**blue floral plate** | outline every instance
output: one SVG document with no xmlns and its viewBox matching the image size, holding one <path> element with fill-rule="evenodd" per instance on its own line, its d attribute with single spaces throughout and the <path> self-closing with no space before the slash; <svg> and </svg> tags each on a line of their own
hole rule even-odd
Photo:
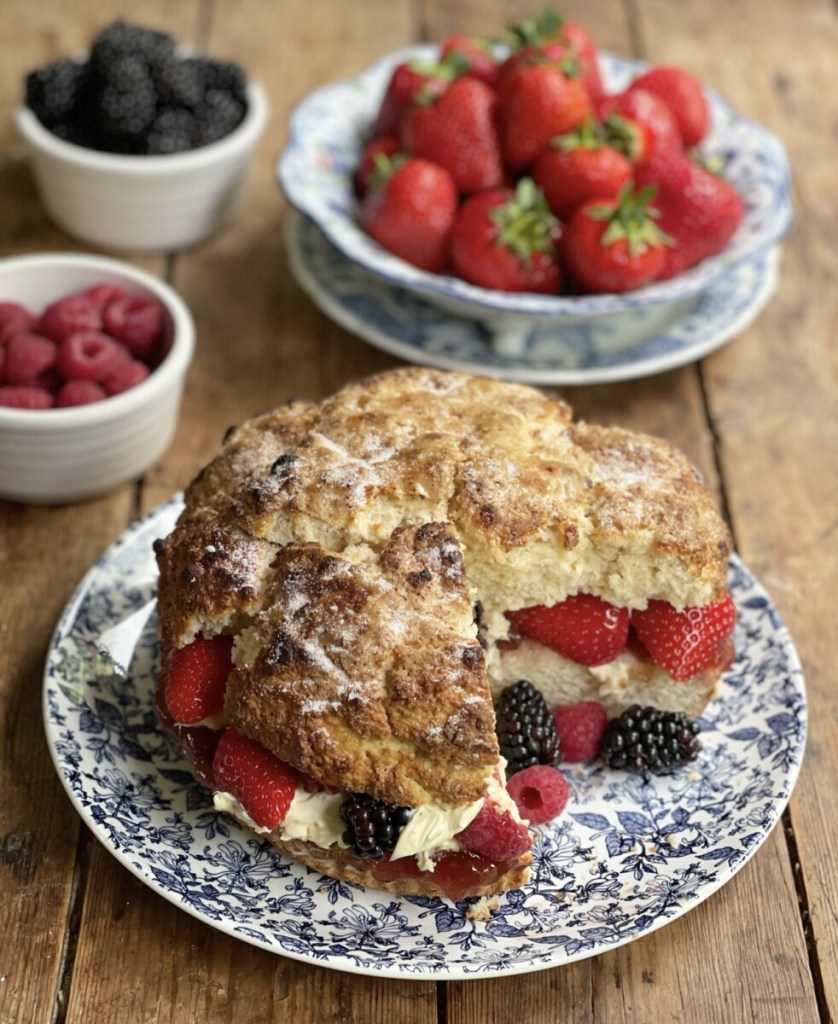
<svg viewBox="0 0 838 1024">
<path fill-rule="evenodd" d="M 792 641 L 763 588 L 736 557 L 731 561 L 731 585 L 739 611 L 736 639 L 739 656 L 703 720 L 703 751 L 693 770 L 648 782 L 598 766 L 574 766 L 569 772 L 573 797 L 560 819 L 538 830 L 532 881 L 523 889 L 504 895 L 488 921 L 472 919 L 467 906 L 435 898 L 398 897 L 333 880 L 284 859 L 216 811 L 173 744 L 156 728 L 152 705 L 157 648 L 154 603 L 156 570 L 151 542 L 169 532 L 182 505 L 176 497 L 134 525 L 99 559 L 82 581 L 56 628 L 45 668 L 44 713 L 48 744 L 63 784 L 85 823 L 123 865 L 171 902 L 223 932 L 279 954 L 347 971 L 384 976 L 460 979 L 540 970 L 604 952 L 666 925 L 714 893 L 755 853 L 779 818 L 798 775 L 805 742 L 806 710 L 802 672 Z"/>
<path fill-rule="evenodd" d="M 416 292 L 394 285 L 346 258 L 313 221 L 292 210 L 285 221 L 285 240 L 290 266 L 300 284 L 319 308 L 336 322 L 378 348 L 411 362 L 543 385 L 579 385 L 640 378 L 693 362 L 722 346 L 749 326 L 769 301 L 777 285 L 780 248 L 733 268 L 723 279 L 704 292 L 665 309 L 637 309 L 630 314 L 638 330 L 631 341 L 613 318 L 570 322 L 557 329 L 555 324 L 532 320 L 524 330 L 514 351 L 499 350 L 483 322 L 445 311 Z"/>
</svg>

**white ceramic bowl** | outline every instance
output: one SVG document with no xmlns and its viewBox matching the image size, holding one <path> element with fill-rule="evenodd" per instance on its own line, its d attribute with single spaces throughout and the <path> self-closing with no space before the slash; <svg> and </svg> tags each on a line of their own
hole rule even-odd
<svg viewBox="0 0 838 1024">
<path fill-rule="evenodd" d="M 0 499 L 39 504 L 65 504 L 98 496 L 125 482 L 138 478 L 168 447 L 176 425 L 184 379 L 194 351 L 195 337 L 193 318 L 181 298 L 161 280 L 124 262 L 102 257 L 71 253 L 48 253 L 0 260 L 0 301 L 15 301 L 38 313 L 53 301 L 101 282 L 120 285 L 127 293 L 152 295 L 163 304 L 168 320 L 169 349 L 163 360 L 142 383 L 122 393 L 94 403 L 77 407 L 34 410 L 0 407 Z"/>
<path fill-rule="evenodd" d="M 250 82 L 247 91 L 247 110 L 244 120 L 230 135 L 212 144 L 188 152 L 158 156 L 122 155 L 97 151 L 63 141 L 46 129 L 27 106 L 17 109 L 17 125 L 30 150 L 34 175 L 44 209 L 57 226 L 78 239 L 98 247 L 136 253 L 179 251 L 205 240 L 226 222 L 243 195 L 249 161 L 267 122 L 268 102 L 260 85 Z"/>
<path fill-rule="evenodd" d="M 508 293 L 483 289 L 448 275 L 435 275 L 415 268 L 379 246 L 359 228 L 351 178 L 359 153 L 395 65 L 410 58 L 430 59 L 438 53 L 436 46 L 416 46 L 390 54 L 357 77 L 323 86 L 303 100 L 292 114 L 288 144 L 277 165 L 278 180 L 290 202 L 313 220 L 346 257 L 396 286 L 409 289 L 450 312 L 481 322 L 489 329 L 497 353 L 518 356 L 535 319 L 540 328 L 553 327 L 559 340 L 562 327 L 586 328 L 611 349 L 630 345 L 665 329 L 692 310 L 701 295 L 738 264 L 766 255 L 786 233 L 792 221 L 789 161 L 783 144 L 764 128 L 735 112 L 716 92 L 706 90 L 711 109 L 712 130 L 700 149 L 709 159 L 718 159 L 747 206 L 743 222 L 727 249 L 675 278 L 622 295 L 556 296 Z M 619 91 L 648 65 L 601 53 L 602 70 L 608 91 Z"/>
</svg>

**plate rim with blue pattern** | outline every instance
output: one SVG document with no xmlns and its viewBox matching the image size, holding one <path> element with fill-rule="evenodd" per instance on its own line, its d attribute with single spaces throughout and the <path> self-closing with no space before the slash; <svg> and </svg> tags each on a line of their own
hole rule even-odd
<svg viewBox="0 0 838 1024">
<path fill-rule="evenodd" d="M 735 555 L 730 562 L 730 583 L 738 607 L 737 660 L 702 718 L 704 749 L 695 765 L 677 775 L 644 781 L 601 765 L 567 766 L 572 792 L 570 804 L 559 820 L 537 828 L 532 879 L 524 888 L 500 896 L 497 909 L 484 922 L 468 916 L 469 901 L 459 904 L 433 897 L 400 897 L 331 879 L 285 858 L 214 809 L 207 793 L 195 780 L 176 745 L 157 728 L 152 704 L 157 657 L 154 540 L 170 531 L 183 503 L 177 494 L 127 529 L 85 574 L 55 628 L 44 670 L 43 709 L 46 737 L 57 772 L 78 813 L 100 842 L 132 873 L 173 904 L 228 935 L 287 957 L 331 968 L 373 976 L 451 980 L 522 973 L 550 968 L 611 950 L 670 923 L 714 894 L 758 851 L 781 816 L 799 773 L 806 740 L 807 716 L 803 671 L 788 630 L 759 582 Z M 122 672 L 101 652 L 105 636 L 112 654 L 121 643 L 129 645 Z"/>
</svg>

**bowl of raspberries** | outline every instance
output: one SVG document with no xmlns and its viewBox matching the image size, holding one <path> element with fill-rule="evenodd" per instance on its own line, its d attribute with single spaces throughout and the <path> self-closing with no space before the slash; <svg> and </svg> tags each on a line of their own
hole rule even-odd
<svg viewBox="0 0 838 1024">
<path fill-rule="evenodd" d="M 629 61 L 600 51 L 584 27 L 548 9 L 487 39 L 455 35 L 436 45 L 412 47 L 389 55 L 352 80 L 328 84 L 302 100 L 292 115 L 288 144 L 278 161 L 278 180 L 291 204 L 314 221 L 343 255 L 394 286 L 408 289 L 451 312 L 484 323 L 496 350 L 517 355 L 534 318 L 561 333 L 562 324 L 587 322 L 629 344 L 682 318 L 706 291 L 739 263 L 765 256 L 782 239 L 792 220 L 789 164 L 784 145 L 764 128 L 740 114 L 684 68 Z"/>
<path fill-rule="evenodd" d="M 238 64 L 186 53 L 169 34 L 118 20 L 96 35 L 87 55 L 62 59 L 35 69 L 26 76 L 24 101 L 17 113 L 17 124 L 30 150 L 33 172 L 46 213 L 58 226 L 76 238 L 96 246 L 128 252 L 176 251 L 202 242 L 225 223 L 242 198 L 249 161 L 266 124 L 268 109 L 264 92 Z"/>
<path fill-rule="evenodd" d="M 176 426 L 185 376 L 194 353 L 195 329 L 189 309 L 175 291 L 158 278 L 123 261 L 77 253 L 47 253 L 0 259 L 0 499 L 40 504 L 62 504 L 92 498 L 141 475 L 167 448 Z"/>
</svg>

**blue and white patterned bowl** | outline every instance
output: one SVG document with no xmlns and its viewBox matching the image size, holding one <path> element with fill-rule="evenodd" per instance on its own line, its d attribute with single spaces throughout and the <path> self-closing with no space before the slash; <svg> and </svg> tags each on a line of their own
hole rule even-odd
<svg viewBox="0 0 838 1024">
<path fill-rule="evenodd" d="M 392 53 L 356 77 L 326 85 L 302 100 L 291 117 L 289 141 L 277 165 L 278 180 L 290 203 L 311 217 L 346 257 L 393 284 L 414 291 L 452 313 L 483 322 L 493 334 L 496 350 L 512 355 L 517 353 L 524 330 L 532 327 L 533 318 L 560 331 L 563 325 L 618 317 L 627 346 L 656 332 L 664 324 L 672 322 L 673 311 L 720 281 L 731 268 L 764 255 L 785 235 L 792 221 L 789 161 L 783 144 L 766 129 L 737 113 L 717 94 L 707 89 L 712 119 L 711 133 L 702 145 L 704 156 L 718 162 L 745 202 L 746 213 L 742 224 L 726 250 L 671 280 L 654 284 L 625 295 L 557 296 L 506 293 L 479 288 L 455 277 L 424 272 L 382 249 L 363 232 L 357 222 L 357 205 L 352 186 L 352 174 L 367 132 L 394 67 L 405 59 L 435 57 L 438 48 L 420 45 Z M 622 90 L 646 65 L 605 54 L 600 59 L 608 91 Z"/>
</svg>

